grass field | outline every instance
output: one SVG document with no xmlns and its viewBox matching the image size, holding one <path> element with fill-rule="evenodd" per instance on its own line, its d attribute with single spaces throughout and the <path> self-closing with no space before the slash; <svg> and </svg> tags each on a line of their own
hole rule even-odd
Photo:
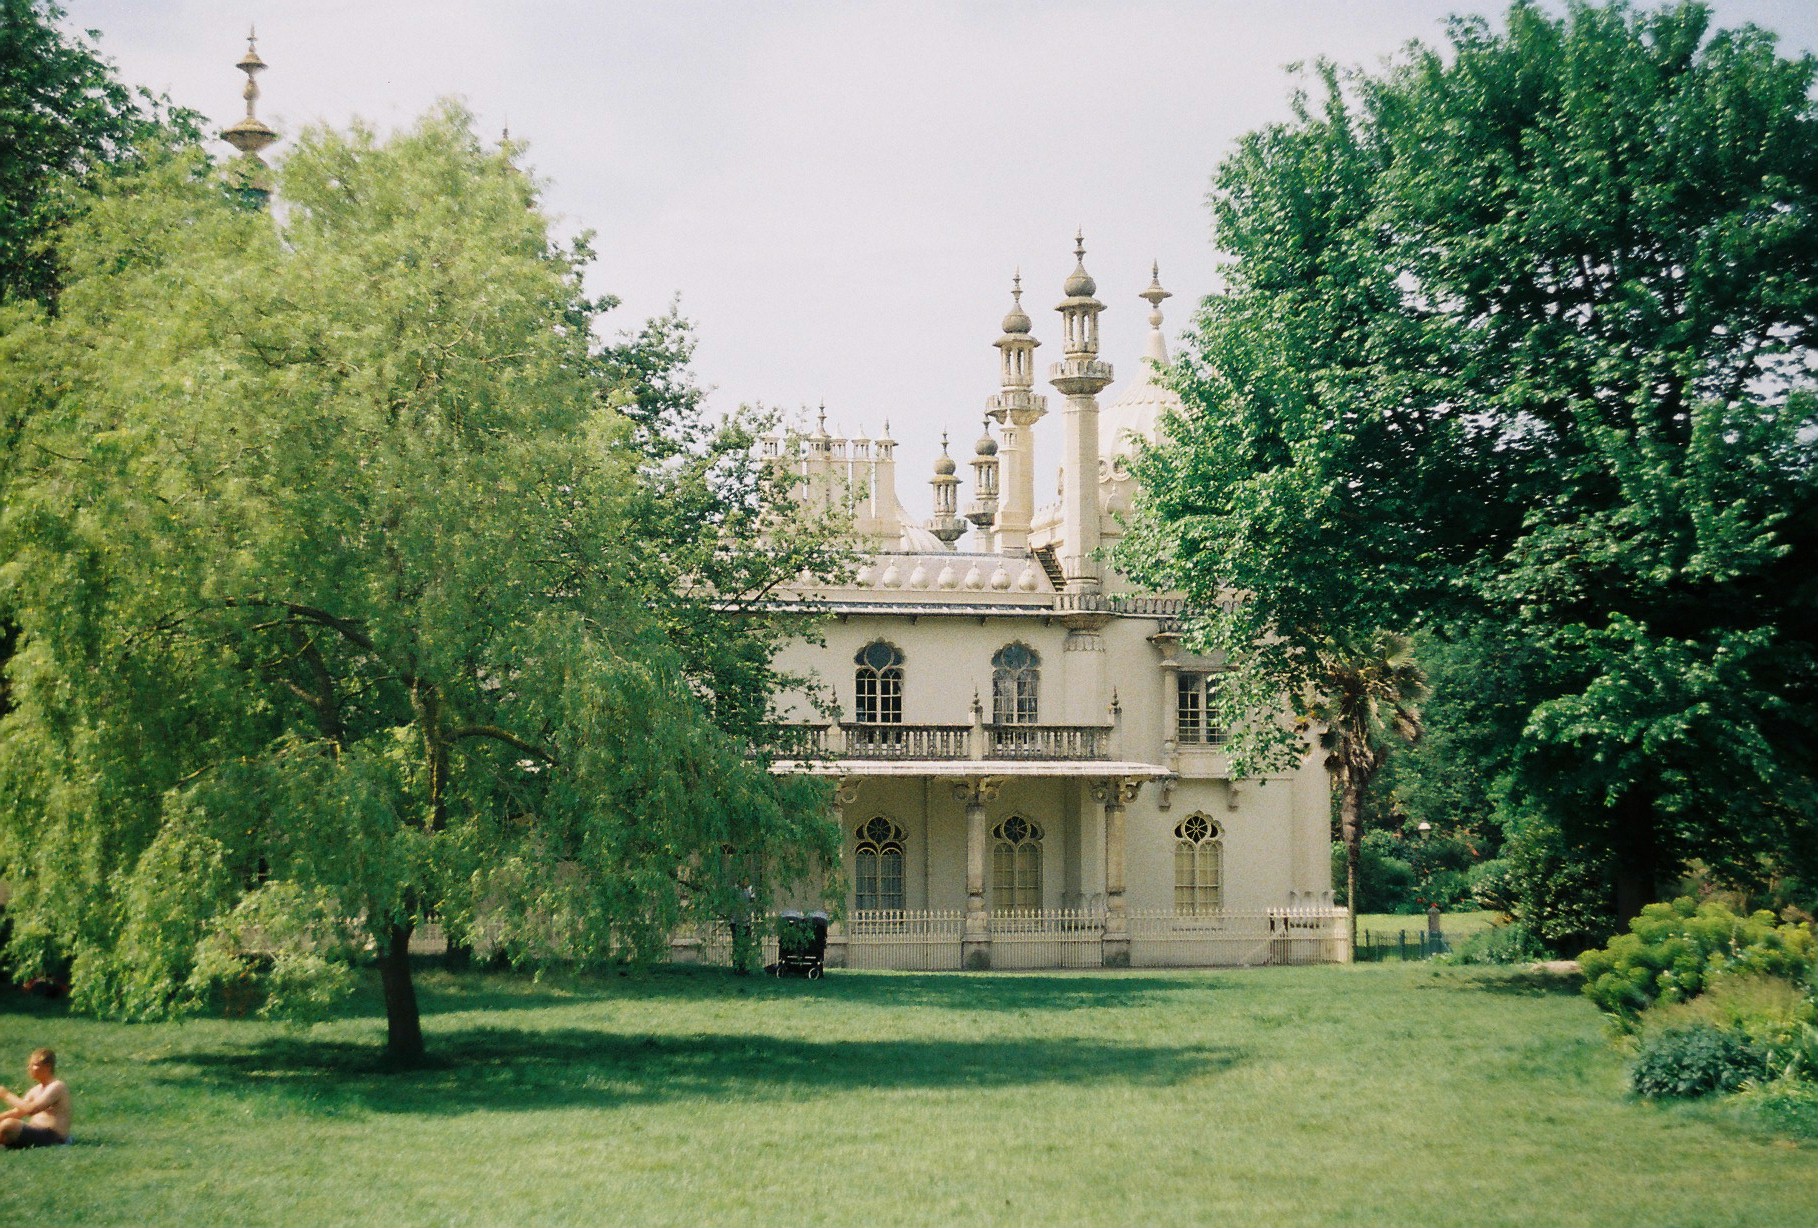
<svg viewBox="0 0 1818 1228">
<path fill-rule="evenodd" d="M 1360 914 L 1358 918 L 1359 935 L 1368 931 L 1391 938 L 1404 931 L 1411 937 L 1425 930 L 1427 923 L 1425 914 Z M 1489 928 L 1499 915 L 1489 911 L 1464 911 L 1441 914 L 1441 932 L 1451 939 L 1460 939 Z"/>
<path fill-rule="evenodd" d="M 0 1008 L 0 1054 L 10 1067 L 37 1044 L 55 1044 L 79 1101 L 76 1147 L 0 1155 L 10 1191 L 0 1221 L 37 1224 L 1028 1224 L 1809 1225 L 1818 1219 L 1818 1150 L 1743 1129 L 1717 1109 L 1658 1107 L 1626 1096 L 1620 1063 L 1586 999 L 1535 974 L 1388 964 L 1208 972 L 928 975 L 835 973 L 819 984 L 670 971 L 562 985 L 505 976 L 421 977 L 434 1068 L 388 1075 L 375 1060 L 383 1025 L 370 998 L 339 1020 L 294 1030 L 250 1021 L 128 1026 L 87 1021 L 17 996 Z"/>
</svg>

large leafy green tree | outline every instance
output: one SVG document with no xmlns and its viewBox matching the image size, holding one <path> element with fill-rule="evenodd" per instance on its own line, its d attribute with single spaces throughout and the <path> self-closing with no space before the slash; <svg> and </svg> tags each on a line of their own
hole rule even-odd
<svg viewBox="0 0 1818 1228">
<path fill-rule="evenodd" d="M 1147 498 L 1128 561 L 1141 575 L 1186 587 L 1208 611 L 1202 632 L 1240 666 L 1234 701 L 1306 690 L 1321 638 L 1381 626 L 1427 628 L 1456 642 L 1519 644 L 1517 658 L 1498 661 L 1522 715 L 1488 754 L 1504 820 L 1549 824 L 1567 847 L 1612 857 L 1621 913 L 1631 914 L 1684 859 L 1700 856 L 1741 879 L 1818 860 L 1812 719 L 1818 715 L 1818 375 L 1818 122 L 1812 57 L 1786 58 L 1760 29 L 1716 31 L 1698 3 L 1654 11 L 1573 3 L 1557 15 L 1523 2 L 1498 29 L 1479 19 L 1453 19 L 1444 48 L 1415 47 L 1375 76 L 1321 65 L 1291 121 L 1249 135 L 1218 170 L 1213 201 L 1228 290 L 1205 303 L 1177 378 L 1189 410 L 1143 467 Z M 1263 757 L 1280 734 L 1260 721 L 1241 749 Z"/>
<path fill-rule="evenodd" d="M 57 316 L 15 320 L 0 353 L 0 395 L 31 404 L 20 472 L 4 514 L 1 583 L 24 631 L 12 669 L 18 707 L 0 723 L 0 875 L 12 883 L 15 957 L 69 956 L 80 1002 L 130 1016 L 195 1007 L 263 966 L 274 1005 L 329 989 L 347 954 L 373 950 L 386 992 L 389 1052 L 410 1061 L 424 1050 L 406 950 L 414 926 L 433 914 L 458 941 L 500 947 L 523 961 L 651 956 L 690 917 L 725 917 L 744 904 L 736 862 L 763 864 L 773 885 L 819 870 L 837 839 L 814 781 L 776 778 L 716 721 L 695 635 L 741 643 L 736 621 L 676 630 L 671 592 L 702 580 L 691 559 L 637 554 L 642 451 L 620 406 L 639 394 L 591 344 L 595 304 L 580 291 L 581 253 L 553 246 L 531 182 L 503 151 L 481 147 L 464 112 L 446 107 L 390 140 L 318 130 L 304 134 L 280 170 L 276 217 L 242 207 L 193 153 L 105 181 L 68 229 L 60 253 L 68 278 Z M 744 523 L 759 542 L 789 535 L 756 509 Z"/>
<path fill-rule="evenodd" d="M 52 301 L 58 282 L 53 235 L 79 201 L 79 184 L 104 169 L 137 158 L 144 144 L 193 140 L 200 118 L 142 90 L 123 85 L 93 45 L 94 31 L 86 39 L 63 29 L 64 10 L 46 0 L 0 0 L 0 148 L 6 151 L 0 159 L 0 297 Z"/>
<path fill-rule="evenodd" d="M 96 175 L 137 159 L 144 147 L 192 142 L 197 134 L 198 117 L 142 90 L 136 92 L 121 84 L 93 46 L 94 31 L 85 39 L 63 29 L 64 10 L 44 0 L 0 0 L 0 308 L 14 298 L 53 305 L 59 280 L 53 237 L 81 200 L 80 184 Z M 23 426 L 24 406 L 0 406 L 0 498 L 12 467 L 12 449 Z M 10 705 L 3 667 L 12 652 L 19 629 L 0 604 L 0 714 Z"/>
</svg>

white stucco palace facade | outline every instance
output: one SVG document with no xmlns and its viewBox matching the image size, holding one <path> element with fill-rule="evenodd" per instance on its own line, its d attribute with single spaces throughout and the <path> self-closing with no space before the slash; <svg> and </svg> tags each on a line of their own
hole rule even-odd
<svg viewBox="0 0 1818 1228">
<path fill-rule="evenodd" d="M 924 969 L 1303 962 L 1344 958 L 1342 912 L 1331 907 L 1328 778 L 1311 756 L 1292 773 L 1234 781 L 1206 703 L 1222 662 L 1186 652 L 1180 634 L 1181 599 L 1134 591 L 1106 562 L 1133 492 L 1127 464 L 1134 440 L 1153 440 L 1176 396 L 1156 381 L 1166 356 L 1158 275 L 1147 288 L 1149 335 L 1137 378 L 1100 411 L 1115 372 L 1099 355 L 1100 302 L 1080 244 L 1059 305 L 1061 357 L 1049 367 L 1064 448 L 1056 503 L 1037 507 L 1033 435 L 1057 425 L 1036 385 L 1035 324 L 1022 308 L 1020 277 L 999 338 L 1001 388 L 986 399 L 987 428 L 970 461 L 972 494 L 962 510 L 956 464 L 943 448 L 934 468 L 934 518 L 916 524 L 898 503 L 895 440 L 831 437 L 822 423 L 805 437 L 764 440 L 766 454 L 796 468 L 807 489 L 848 502 L 866 554 L 850 584 L 799 596 L 825 609 L 824 644 L 793 644 L 780 664 L 816 678 L 837 704 L 838 721 L 818 716 L 804 694 L 784 698 L 784 718 L 801 725 L 810 751 L 775 768 L 835 776 L 846 898 L 828 949 L 831 964 Z"/>
</svg>

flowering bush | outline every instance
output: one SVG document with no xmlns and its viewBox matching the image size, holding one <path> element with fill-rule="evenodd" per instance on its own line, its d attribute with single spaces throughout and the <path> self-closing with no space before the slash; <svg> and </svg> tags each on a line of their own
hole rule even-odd
<svg viewBox="0 0 1818 1228">
<path fill-rule="evenodd" d="M 1763 975 L 1800 983 L 1809 983 L 1818 949 L 1811 926 L 1779 923 L 1765 910 L 1740 917 L 1718 902 L 1697 903 L 1686 896 L 1669 903 L 1649 905 L 1630 924 L 1630 933 L 1616 936 L 1606 948 L 1584 952 L 1579 961 L 1587 977 L 1585 992 L 1603 1009 L 1631 1027 L 1642 1012 L 1656 1003 L 1681 1003 L 1702 993 L 1713 974 Z"/>
</svg>

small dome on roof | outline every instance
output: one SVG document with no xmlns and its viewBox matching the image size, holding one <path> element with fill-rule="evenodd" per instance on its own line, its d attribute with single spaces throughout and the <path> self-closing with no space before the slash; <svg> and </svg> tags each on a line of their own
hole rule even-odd
<svg viewBox="0 0 1818 1228">
<path fill-rule="evenodd" d="M 1066 295 L 1073 298 L 1092 297 L 1096 292 L 1096 283 L 1083 267 L 1084 248 L 1083 231 L 1076 234 L 1076 268 L 1066 281 L 1063 288 Z"/>
<path fill-rule="evenodd" d="M 987 431 L 977 442 L 975 449 L 976 455 L 986 457 L 995 456 L 998 451 L 998 443 Z"/>
<path fill-rule="evenodd" d="M 956 471 L 956 464 L 948 453 L 947 436 L 943 433 L 941 454 L 936 460 L 934 466 L 935 473 L 939 476 L 952 476 Z"/>
<path fill-rule="evenodd" d="M 902 547 L 909 552 L 922 554 L 948 552 L 951 548 L 923 526 L 905 519 L 901 522 L 900 539 Z"/>
</svg>

